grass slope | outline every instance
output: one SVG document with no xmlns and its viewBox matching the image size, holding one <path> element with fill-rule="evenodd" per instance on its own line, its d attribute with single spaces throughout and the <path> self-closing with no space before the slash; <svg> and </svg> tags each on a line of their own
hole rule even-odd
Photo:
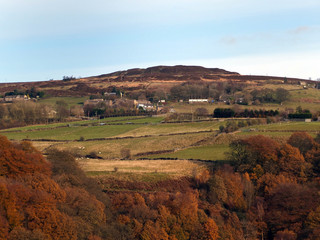
<svg viewBox="0 0 320 240">
<path fill-rule="evenodd" d="M 195 147 L 190 148 L 178 151 L 173 153 L 166 154 L 152 155 L 147 157 L 152 158 L 169 158 L 188 159 L 212 160 L 214 161 L 219 160 L 225 160 L 226 158 L 225 151 L 226 153 L 229 149 L 228 145 L 224 144 L 218 144 L 214 145 L 211 145 Z"/>
</svg>

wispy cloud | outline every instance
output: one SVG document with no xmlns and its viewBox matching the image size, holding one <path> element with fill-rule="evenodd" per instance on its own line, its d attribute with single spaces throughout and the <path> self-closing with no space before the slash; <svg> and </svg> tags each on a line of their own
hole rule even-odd
<svg viewBox="0 0 320 240">
<path fill-rule="evenodd" d="M 235 45 L 237 43 L 237 39 L 235 37 L 229 36 L 231 37 L 227 36 L 229 37 L 223 37 L 220 42 L 221 42 L 226 45 Z"/>
<path fill-rule="evenodd" d="M 290 35 L 291 34 L 297 35 L 306 33 L 311 31 L 313 29 L 308 26 L 300 26 L 296 28 L 289 31 Z"/>
</svg>

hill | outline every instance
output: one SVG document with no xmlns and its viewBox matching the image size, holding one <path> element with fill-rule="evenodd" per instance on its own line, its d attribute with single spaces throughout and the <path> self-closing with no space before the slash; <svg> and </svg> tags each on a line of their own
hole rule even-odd
<svg viewBox="0 0 320 240">
<path fill-rule="evenodd" d="M 16 90 L 23 92 L 32 88 L 42 91 L 51 96 L 87 96 L 97 94 L 101 94 L 101 92 L 109 92 L 116 87 L 128 92 L 144 89 L 152 90 L 157 89 L 161 86 L 161 89 L 167 90 L 176 85 L 186 82 L 198 83 L 223 82 L 234 82 L 243 83 L 249 85 L 255 85 L 270 81 L 274 83 L 280 83 L 285 81 L 289 83 L 296 84 L 302 81 L 315 84 L 315 82 L 303 79 L 266 76 L 241 75 L 238 73 L 216 68 L 207 68 L 199 66 L 188 66 L 178 65 L 176 66 L 157 66 L 144 69 L 136 68 L 123 71 L 119 71 L 107 74 L 82 78 L 77 78 L 65 76 L 62 80 L 55 80 L 35 82 L 5 83 L 0 83 L 0 95 L 4 95 L 9 92 Z"/>
</svg>

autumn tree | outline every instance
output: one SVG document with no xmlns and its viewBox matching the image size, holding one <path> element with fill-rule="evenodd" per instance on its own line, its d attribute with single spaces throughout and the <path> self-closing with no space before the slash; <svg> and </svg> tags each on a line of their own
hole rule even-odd
<svg viewBox="0 0 320 240">
<path fill-rule="evenodd" d="M 289 176 L 295 177 L 301 181 L 305 181 L 307 176 L 306 175 L 308 168 L 310 168 L 309 164 L 305 162 L 303 155 L 301 154 L 300 153 L 299 149 L 295 148 L 288 144 L 284 144 L 279 150 L 279 158 L 278 162 L 280 170 L 283 174 L 287 174 Z"/>
<path fill-rule="evenodd" d="M 43 157 L 40 152 L 33 148 L 28 142 L 24 142 L 19 145 L 14 145 L 13 143 L 9 142 L 7 138 L 3 136 L 0 136 L 0 176 L 10 177 L 14 178 L 18 176 L 30 173 L 31 174 L 35 172 L 40 172 L 43 174 L 50 175 L 51 172 L 50 165 Z"/>
<path fill-rule="evenodd" d="M 0 232 L 0 239 L 19 239 L 23 236 L 28 239 L 89 239 L 87 238 L 97 239 L 106 232 L 106 206 L 94 197 L 96 196 L 102 199 L 107 203 L 107 197 L 101 192 L 97 191 L 97 184 L 90 181 L 80 169 L 76 167 L 74 160 L 72 156 L 58 152 L 53 156 L 49 156 L 55 166 L 54 171 L 54 177 L 64 184 L 58 184 L 51 176 L 51 164 L 28 142 L 22 142 L 19 144 L 14 144 L 10 142 L 4 137 L 0 137 Z M 57 156 L 61 157 L 60 161 L 65 163 L 60 165 L 54 161 L 58 161 Z M 117 231 L 113 230 L 116 236 Z M 90 189 L 90 194 L 86 189 Z"/>
<path fill-rule="evenodd" d="M 316 142 L 314 140 L 308 133 L 304 132 L 295 132 L 297 133 L 293 133 L 288 140 L 288 144 L 299 149 L 302 154 L 304 155 L 315 146 Z"/>
<path fill-rule="evenodd" d="M 320 199 L 315 189 L 305 186 L 298 184 L 287 183 L 283 184 L 279 184 L 272 192 L 267 202 L 266 222 L 267 222 L 271 233 L 275 235 L 279 231 L 283 231 L 285 228 L 296 233 L 299 235 L 302 234 L 303 224 L 307 217 L 310 212 L 315 210 L 317 206 Z"/>
<path fill-rule="evenodd" d="M 253 173 L 255 168 L 259 165 L 262 167 L 263 171 L 265 171 L 273 173 L 277 173 L 279 170 L 277 166 L 279 144 L 275 141 L 270 138 L 264 136 L 258 135 L 259 136 L 248 137 L 250 138 L 235 141 L 230 144 L 231 151 L 229 154 L 229 158 L 233 161 L 236 166 L 237 170 L 243 173 L 247 172 L 249 173 Z"/>
</svg>

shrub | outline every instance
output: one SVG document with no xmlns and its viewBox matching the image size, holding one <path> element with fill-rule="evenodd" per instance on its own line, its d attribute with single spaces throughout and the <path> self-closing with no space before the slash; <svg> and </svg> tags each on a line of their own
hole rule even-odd
<svg viewBox="0 0 320 240">
<path fill-rule="evenodd" d="M 131 157 L 131 153 L 130 149 L 126 148 L 122 148 L 124 149 L 121 149 L 120 154 L 122 159 L 130 159 Z"/>
<path fill-rule="evenodd" d="M 235 114 L 234 110 L 229 108 L 216 108 L 214 111 L 214 117 L 219 118 L 229 118 L 234 116 Z"/>
</svg>

